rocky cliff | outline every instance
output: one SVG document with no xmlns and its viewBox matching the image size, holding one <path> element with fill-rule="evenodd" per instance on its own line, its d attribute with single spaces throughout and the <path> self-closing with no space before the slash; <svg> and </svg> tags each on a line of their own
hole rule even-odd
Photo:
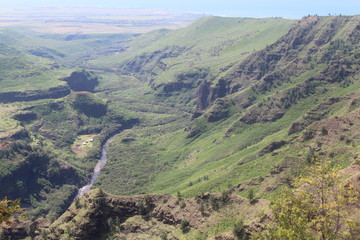
<svg viewBox="0 0 360 240">
<path fill-rule="evenodd" d="M 33 101 L 41 99 L 54 99 L 63 97 L 69 94 L 70 90 L 67 85 L 58 85 L 60 86 L 50 88 L 45 90 L 32 90 L 24 91 L 4 92 L 0 92 L 0 102 L 3 103 L 8 103 L 20 101 Z"/>
</svg>

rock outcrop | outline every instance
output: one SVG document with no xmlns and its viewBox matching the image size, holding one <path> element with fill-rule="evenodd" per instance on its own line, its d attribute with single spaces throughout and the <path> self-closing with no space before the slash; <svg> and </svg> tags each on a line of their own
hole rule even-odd
<svg viewBox="0 0 360 240">
<path fill-rule="evenodd" d="M 53 99 L 60 98 L 66 96 L 70 93 L 70 90 L 67 85 L 61 85 L 54 87 L 44 90 L 34 90 L 22 91 L 4 92 L 0 92 L 0 103 L 8 103 L 20 101 L 33 101 L 41 99 L 48 99 L 46 98 Z"/>
</svg>

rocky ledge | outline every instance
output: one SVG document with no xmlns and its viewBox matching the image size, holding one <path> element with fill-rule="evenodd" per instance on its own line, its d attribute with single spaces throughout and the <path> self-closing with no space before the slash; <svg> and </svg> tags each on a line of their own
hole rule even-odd
<svg viewBox="0 0 360 240">
<path fill-rule="evenodd" d="M 1 92 L 0 95 L 0 103 L 8 103 L 20 101 L 32 101 L 41 99 L 45 99 L 52 98 L 52 99 L 64 97 L 70 93 L 70 88 L 66 85 L 60 85 L 58 86 L 43 90 L 33 90 L 23 91 Z"/>
</svg>

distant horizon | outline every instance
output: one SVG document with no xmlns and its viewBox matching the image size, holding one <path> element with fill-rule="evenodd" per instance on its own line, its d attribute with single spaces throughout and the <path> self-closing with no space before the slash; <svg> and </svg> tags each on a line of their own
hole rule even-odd
<svg viewBox="0 0 360 240">
<path fill-rule="evenodd" d="M 360 13 L 356 14 L 331 13 L 325 14 L 309 13 L 296 18 L 287 17 L 275 15 L 273 16 L 233 16 L 229 15 L 219 14 L 208 12 L 184 11 L 178 11 L 170 9 L 152 8 L 147 8 L 125 7 L 117 7 L 95 6 L 48 6 L 28 7 L 24 6 L 12 7 L 4 7 L 0 6 L 0 10 L 6 10 L 10 9 L 17 10 L 33 10 L 52 9 L 56 10 L 57 9 L 95 9 L 122 10 L 120 9 L 132 10 L 142 12 L 151 13 L 152 10 L 154 14 L 161 14 L 162 11 L 164 15 L 169 13 L 178 14 L 189 14 L 209 16 L 225 17 L 244 18 L 276 18 L 295 19 L 300 19 L 309 15 L 314 16 L 314 15 L 319 16 L 336 16 L 340 15 L 347 16 L 353 16 L 360 15 Z"/>
<path fill-rule="evenodd" d="M 304 0 L 300 2 L 292 2 L 285 0 L 275 0 L 271 1 L 261 0 L 224 0 L 220 1 L 216 0 L 199 0 L 195 1 L 191 0 L 185 0 L 172 2 L 167 0 L 155 0 L 151 1 L 139 0 L 126 1 L 116 0 L 37 0 L 30 1 L 26 0 L 13 0 L 11 1 L 5 0 L 5 2 L 0 4 L 0 8 L 87 8 L 115 8 L 161 10 L 182 13 L 205 14 L 227 17 L 250 17 L 257 18 L 278 17 L 294 19 L 299 19 L 310 14 L 311 15 L 327 16 L 328 15 L 360 15 L 360 1 L 350 0 L 337 1 L 333 0 L 320 0 L 316 1 L 310 0 Z"/>
</svg>

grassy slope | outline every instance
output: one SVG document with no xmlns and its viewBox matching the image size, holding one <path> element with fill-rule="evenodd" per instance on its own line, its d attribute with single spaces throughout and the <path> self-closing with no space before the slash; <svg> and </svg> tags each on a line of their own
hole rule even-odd
<svg viewBox="0 0 360 240">
<path fill-rule="evenodd" d="M 216 104 L 189 125 L 191 105 L 183 106 L 177 101 L 187 91 L 179 91 L 178 95 L 167 98 L 155 97 L 150 87 L 143 85 L 136 77 L 128 75 L 125 79 L 131 79 L 133 85 L 116 86 L 125 80 L 115 75 L 107 76 L 111 83 L 104 81 L 100 88 L 106 91 L 101 94 L 110 98 L 113 102 L 142 117 L 141 125 L 118 135 L 111 144 L 109 150 L 109 160 L 96 185 L 113 194 L 157 193 L 166 193 L 175 194 L 179 191 L 183 197 L 193 197 L 209 191 L 221 191 L 231 189 L 236 195 L 247 196 L 250 189 L 254 190 L 256 197 L 269 199 L 276 198 L 284 185 L 291 185 L 294 178 L 304 173 L 305 167 L 311 162 L 310 153 L 322 159 L 330 159 L 332 163 L 347 167 L 358 159 L 360 147 L 358 137 L 360 126 L 358 121 L 360 96 L 358 63 L 354 57 L 358 50 L 352 46 L 351 51 L 347 54 L 338 49 L 329 57 L 329 62 L 322 59 L 337 39 L 347 39 L 349 32 L 353 30 L 357 21 L 350 21 L 336 29 L 336 33 L 329 42 L 317 47 L 320 51 L 308 58 L 310 50 L 317 46 L 316 42 L 336 18 L 330 17 L 321 19 L 310 32 L 316 36 L 309 42 L 291 48 L 288 40 L 295 40 L 291 34 L 262 52 L 276 54 L 284 48 L 289 47 L 280 60 L 274 64 L 277 70 L 290 70 L 289 80 L 275 79 L 275 84 L 266 90 L 261 88 L 264 76 L 253 80 L 252 84 L 239 92 L 227 95 L 224 99 L 233 102 L 230 116 L 215 122 L 209 122 L 206 115 L 216 110 Z M 204 221 L 204 225 L 193 225 L 190 233 L 182 234 L 179 229 L 179 225 L 174 226 L 157 222 L 151 214 L 146 222 L 136 216 L 128 219 L 123 223 L 116 224 L 112 234 L 129 239 L 156 238 L 163 233 L 183 239 L 195 238 L 205 239 L 230 231 L 240 215 L 248 217 L 247 222 L 262 217 L 269 201 L 261 199 L 257 204 L 242 207 L 240 204 L 229 205 L 212 212 L 207 216 L 198 217 L 190 216 L 189 221 Z M 286 108 L 283 116 L 275 120 L 262 122 L 259 118 L 256 123 L 246 124 L 240 120 L 247 114 L 257 111 L 262 106 L 268 106 L 270 110 L 259 113 L 265 115 L 271 113 L 281 107 L 280 98 L 285 96 L 292 89 L 302 90 L 301 86 L 310 82 L 315 83 L 314 92 L 297 99 Z M 94 211 L 93 204 L 89 209 L 70 210 L 52 226 L 61 229 L 75 226 L 71 218 L 81 222 L 85 221 L 93 222 L 85 216 L 86 211 Z M 187 210 L 188 206 L 194 208 L 196 199 L 177 200 L 174 207 L 167 201 L 156 204 L 156 208 L 168 207 L 179 211 L 181 217 L 185 213 L 196 213 L 198 209 Z M 330 66 L 337 63 L 339 55 L 342 60 L 351 62 L 349 69 L 355 70 L 348 76 L 340 80 L 335 75 L 325 75 L 333 70 Z M 254 98 L 251 106 L 247 108 L 239 107 L 238 99 L 249 92 Z M 212 75 L 213 79 L 226 78 L 239 68 L 242 63 L 234 65 L 227 70 Z M 289 130 L 296 123 L 309 123 L 303 130 L 289 135 Z M 157 76 L 154 81 L 162 82 L 164 76 L 172 76 L 177 66 Z M 182 55 L 178 58 L 165 59 L 166 63 L 173 62 L 183 63 L 189 60 Z M 189 131 L 197 128 L 205 129 L 203 133 L 188 139 Z M 285 141 L 284 145 L 276 149 L 269 149 L 273 142 Z M 250 213 L 260 212 L 253 217 L 239 211 L 253 207 Z M 255 54 L 244 60 L 250 62 L 264 56 Z M 309 27 L 306 18 L 300 25 L 300 29 Z M 117 56 L 119 62 L 126 61 L 125 56 Z M 217 68 L 208 60 L 212 70 Z M 81 228 L 76 228 L 76 233 L 81 233 Z M 121 226 L 123 230 L 117 233 L 117 229 Z M 230 53 L 226 61 L 231 62 Z M 80 201 L 88 201 L 87 196 Z M 291 54 L 297 56 L 290 60 Z"/>
<path fill-rule="evenodd" d="M 64 85 L 64 82 L 58 80 L 68 75 L 70 71 L 62 69 L 57 69 L 55 59 L 59 57 L 57 52 L 52 52 L 38 44 L 37 39 L 28 35 L 24 35 L 12 30 L 6 29 L 1 29 L 0 34 L 0 60 L 1 58 L 0 70 L 2 74 L 1 85 L 1 92 L 12 91 L 18 91 L 44 89 L 60 85 Z M 49 54 L 45 56 L 47 57 L 37 56 L 33 54 Z"/>
<path fill-rule="evenodd" d="M 346 95 L 358 90 L 358 75 L 353 75 L 350 80 L 354 83 L 346 87 L 339 83 L 322 85 L 315 89 L 317 93 L 299 100 L 288 109 L 283 117 L 276 121 L 265 123 L 245 124 L 238 121 L 243 115 L 245 111 L 237 108 L 238 113 L 225 120 L 213 123 L 206 121 L 203 116 L 197 119 L 198 124 L 203 124 L 208 130 L 197 138 L 186 138 L 188 133 L 182 128 L 174 132 L 166 131 L 166 126 L 154 128 L 145 127 L 121 134 L 117 137 L 110 148 L 110 160 L 106 171 L 110 176 L 103 175 L 97 184 L 107 191 L 119 194 L 132 194 L 138 192 L 175 193 L 179 190 L 184 196 L 191 197 L 209 191 L 224 190 L 240 184 L 244 184 L 261 176 L 273 181 L 273 185 L 282 185 L 282 177 L 273 177 L 270 173 L 277 164 L 282 164 L 287 157 L 297 159 L 298 167 L 306 165 L 305 156 L 308 152 L 307 143 L 300 144 L 299 151 L 291 148 L 286 152 L 276 155 L 266 154 L 262 156 L 257 155 L 260 150 L 273 142 L 282 140 L 296 142 L 293 138 L 299 135 L 288 135 L 289 128 L 308 111 L 327 99 Z M 324 71 L 327 65 L 313 60 L 311 68 L 298 67 L 301 74 L 291 75 L 290 80 L 264 93 L 257 93 L 255 102 L 265 102 L 282 94 L 287 90 L 293 88 Z M 314 39 L 318 39 L 324 31 L 325 27 L 330 25 L 334 18 L 322 18 L 313 32 L 317 32 Z M 350 21 L 340 28 L 332 40 L 343 38 L 354 28 L 354 21 Z M 298 54 L 300 59 L 307 57 L 307 51 L 315 46 L 314 41 L 309 42 Z M 347 153 L 338 155 L 339 162 L 345 166 L 352 161 L 346 159 Z M 316 57 L 321 58 L 322 54 L 329 48 L 330 43 L 326 43 Z M 210 18 L 201 20 L 189 28 L 195 28 L 201 23 L 214 20 Z M 278 64 L 285 69 L 293 66 L 285 61 Z M 258 192 L 263 197 L 270 197 L 274 194 L 270 192 Z M 205 49 L 209 47 L 205 43 L 192 49 Z M 231 54 L 224 51 L 223 58 L 231 59 Z M 115 187 L 118 183 L 134 187 Z M 112 185 L 109 179 L 114 179 L 115 175 L 117 184 Z M 133 138 L 133 140 L 125 143 L 121 139 Z M 248 188 L 238 193 L 245 196 Z M 156 80 L 162 81 L 162 77 L 169 72 L 159 76 Z M 226 98 L 230 99 L 240 93 L 235 93 Z M 292 177 L 299 173 L 295 171 L 288 176 Z M 259 184 L 253 188 L 264 190 Z M 343 109 L 337 113 L 335 109 L 333 114 L 342 114 Z M 210 28 L 214 28 L 217 24 L 212 24 Z M 180 30 L 176 36 L 182 35 Z M 327 92 L 323 92 L 323 88 L 327 88 Z M 208 33 L 206 27 L 203 33 Z M 230 27 L 230 32 L 236 31 Z M 223 23 L 221 19 L 218 26 Z M 179 62 L 183 61 L 181 56 Z M 215 31 L 215 35 L 220 33 Z M 226 72 L 222 74 L 226 76 Z"/>
<path fill-rule="evenodd" d="M 278 19 L 254 19 L 232 18 L 208 17 L 197 21 L 188 27 L 174 31 L 160 30 L 139 36 L 135 38 L 126 45 L 125 43 L 126 51 L 122 53 L 97 59 L 91 63 L 97 66 L 103 66 L 116 68 L 123 63 L 132 58 L 140 54 L 158 51 L 173 46 L 186 48 L 182 54 L 175 58 L 168 57 L 162 60 L 169 68 L 165 71 L 158 70 L 156 73 L 161 75 L 156 77 L 156 83 L 172 81 L 177 73 L 200 67 L 205 67 L 215 71 L 246 56 L 252 51 L 261 49 L 275 41 L 288 30 L 290 26 L 295 21 Z"/>
<path fill-rule="evenodd" d="M 248 58 L 254 49 L 258 50 L 270 45 L 288 30 L 293 21 L 274 19 L 236 19 L 211 17 L 200 20 L 190 27 L 175 31 L 162 30 L 143 35 L 124 45 L 128 50 L 120 54 L 115 53 L 108 55 L 100 52 L 106 48 L 106 42 L 99 43 L 96 39 L 75 41 L 70 43 L 54 40 L 40 40 L 41 44 L 49 43 L 51 47 L 65 53 L 65 58 L 55 57 L 56 61 L 65 65 L 67 60 L 75 62 L 85 54 L 78 51 L 79 46 L 87 44 L 85 55 L 95 56 L 91 68 L 96 68 L 97 72 L 103 74 L 97 95 L 110 100 L 109 104 L 143 119 L 138 127 L 120 134 L 115 138 L 109 149 L 109 160 L 96 184 L 112 194 L 133 194 L 143 192 L 168 193 L 175 194 L 178 190 L 184 197 L 192 197 L 208 191 L 219 191 L 235 187 L 235 193 L 245 196 L 250 188 L 254 189 L 258 197 L 269 198 L 276 196 L 278 187 L 291 178 L 301 173 L 295 169 L 301 169 L 307 164 L 305 156 L 309 153 L 309 146 L 315 149 L 322 145 L 316 153 L 325 157 L 334 158 L 334 162 L 347 167 L 359 151 L 359 146 L 356 142 L 357 124 L 351 129 L 355 134 L 343 132 L 337 135 L 329 129 L 329 136 L 334 136 L 330 142 L 325 136 L 319 135 L 319 129 L 327 125 L 326 119 L 318 125 L 311 125 L 302 132 L 288 136 L 288 130 L 295 121 L 300 121 L 321 103 L 330 98 L 354 94 L 330 106 L 325 116 L 332 121 L 338 116 L 343 122 L 354 121 L 352 114 L 358 114 L 357 105 L 351 104 L 358 99 L 359 77 L 358 73 L 335 83 L 325 83 L 315 88 L 316 93 L 299 99 L 287 109 L 285 115 L 276 121 L 262 123 L 246 124 L 240 121 L 246 112 L 251 112 L 256 106 L 244 109 L 234 105 L 228 118 L 215 122 L 208 122 L 205 115 L 196 119 L 190 127 L 202 127 L 207 130 L 197 137 L 187 138 L 189 131 L 189 121 L 193 108 L 195 89 L 182 90 L 168 98 L 156 96 L 152 88 L 143 79 L 128 73 L 107 72 L 106 70 L 116 70 L 140 54 L 146 52 L 162 51 L 168 44 L 189 48 L 176 57 L 160 59 L 167 66 L 167 70 L 151 69 L 157 74 L 153 81 L 157 84 L 175 80 L 178 72 L 186 72 L 189 68 L 202 67 L 210 68 L 211 75 L 205 80 L 211 80 L 229 76 L 238 67 L 236 63 Z M 309 50 L 317 45 L 313 40 L 300 51 L 292 49 L 299 57 L 291 61 L 283 59 L 276 65 L 280 69 L 293 69 L 297 62 L 304 66 L 297 66 L 299 71 L 289 79 L 264 92 L 251 93 L 256 97 L 252 104 L 274 102 L 288 90 L 323 72 L 330 63 L 319 60 L 332 43 L 328 43 L 321 47 L 322 51 L 307 62 Z M 64 153 L 50 140 L 34 134 L 34 144 L 41 142 L 46 149 L 53 152 L 74 165 L 81 168 L 92 167 L 85 161 L 75 159 L 68 148 Z M 41 100 L 37 102 L 2 105 L 4 113 L 14 114 L 21 109 L 49 104 L 52 100 Z M 19 62 L 21 68 L 33 60 L 38 61 L 35 66 L 43 66 L 46 75 L 52 60 L 31 56 L 21 51 L 29 62 Z M 66 116 L 56 112 L 47 117 L 59 118 L 64 127 L 53 133 L 67 136 L 65 129 L 71 131 L 77 127 L 65 120 Z M 354 27 L 357 21 L 348 21 L 331 40 L 343 39 Z M 282 140 L 289 141 L 286 145 L 275 151 L 260 155 L 259 151 L 273 142 Z M 315 39 L 321 37 L 322 29 L 331 25 L 334 18 L 323 18 L 313 31 L 317 34 Z M 246 91 L 252 91 L 250 87 L 226 96 L 225 100 L 234 101 Z M 20 127 L 20 123 L 10 119 L 12 115 L 8 115 L 10 122 L 4 121 L 3 129 Z M 50 133 L 58 125 L 48 123 L 40 130 Z M 304 141 L 303 139 L 306 131 L 315 131 L 315 138 Z M 14 42 L 14 49 L 23 44 L 28 48 L 38 48 L 25 43 L 28 38 L 24 38 L 23 42 Z M 68 105 L 65 110 L 73 117 L 78 114 Z M 88 57 L 76 66 L 86 66 L 93 57 Z M 95 125 L 100 124 L 101 120 L 84 118 Z M 16 83 L 24 85 L 28 78 L 21 78 Z M 178 101 L 186 98 L 192 98 L 188 104 Z M 92 44 L 102 47 L 91 52 Z M 108 40 L 120 49 L 122 44 Z M 53 77 L 45 85 L 56 83 Z M 350 128 L 341 123 L 338 128 Z M 223 231 L 225 227 L 220 226 L 217 232 Z M 274 47 L 272 53 L 280 50 Z M 289 171 L 276 171 L 289 168 Z M 351 66 L 356 69 L 356 62 Z M 68 101 L 60 98 L 59 102 Z M 233 67 L 221 69 L 228 65 Z M 32 85 L 37 88 L 35 80 Z M 339 50 L 340 57 L 344 54 Z"/>
<path fill-rule="evenodd" d="M 153 95 L 153 91 L 148 87 L 143 85 L 140 80 L 136 86 L 137 79 L 129 75 L 125 79 L 132 79 L 133 86 L 122 90 L 121 76 L 118 81 L 118 91 L 114 91 L 115 82 L 114 77 L 108 78 L 112 83 L 105 81 L 103 89 L 108 89 L 107 97 L 142 118 L 142 126 L 133 131 L 120 134 L 109 149 L 110 160 L 104 170 L 105 174 L 101 175 L 97 184 L 106 190 L 116 193 L 133 193 L 146 191 L 144 184 L 158 172 L 166 169 L 170 169 L 176 160 L 181 150 L 180 146 L 176 153 L 165 151 L 166 147 L 153 145 L 170 141 L 176 130 L 182 133 L 190 117 L 188 112 L 192 112 L 194 107 L 192 104 L 184 104 L 182 99 L 189 98 L 190 92 L 184 91 L 172 98 L 165 98 L 159 99 Z M 122 54 L 117 54 L 112 57 L 100 58 L 94 62 L 104 66 L 109 66 L 110 62 L 115 66 L 128 59 L 144 52 L 152 52 L 163 49 L 167 46 L 180 46 L 188 49 L 177 57 L 171 57 L 160 60 L 169 67 L 166 71 L 157 72 L 155 83 L 160 84 L 163 80 L 170 81 L 179 73 L 188 71 L 190 62 L 194 64 L 190 68 L 201 67 L 209 68 L 211 72 L 218 72 L 219 68 L 237 60 L 242 59 L 252 51 L 263 47 L 273 42 L 283 34 L 294 21 L 275 19 L 241 19 L 211 17 L 200 20 L 186 28 L 175 31 L 169 31 L 161 30 L 140 36 L 127 44 L 128 50 Z M 133 141 L 126 144 L 121 143 L 121 137 L 128 138 L 135 138 L 140 141 Z M 127 183 L 120 186 L 110 183 L 114 180 L 120 184 L 125 178 Z M 218 51 L 217 55 L 210 55 L 216 50 Z"/>
</svg>

